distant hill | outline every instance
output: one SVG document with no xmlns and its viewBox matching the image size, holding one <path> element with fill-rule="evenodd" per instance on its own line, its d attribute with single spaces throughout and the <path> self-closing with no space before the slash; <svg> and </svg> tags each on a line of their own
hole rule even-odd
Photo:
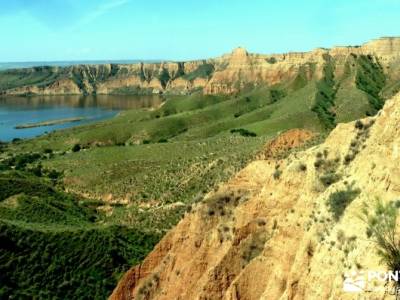
<svg viewBox="0 0 400 300">
<path fill-rule="evenodd" d="M 352 94 L 364 92 L 375 98 L 380 93 L 392 94 L 400 89 L 399 79 L 400 55 L 400 38 L 383 38 L 367 42 L 363 46 L 339 47 L 328 49 L 319 48 L 309 52 L 295 52 L 269 55 L 248 53 L 244 48 L 235 49 L 232 53 L 211 59 L 183 62 L 140 62 L 135 61 L 69 62 L 46 63 L 46 66 L 12 69 L 0 72 L 0 93 L 9 95 L 92 94 L 149 94 L 153 93 L 186 94 L 201 90 L 206 94 L 235 94 L 249 88 L 263 85 L 281 87 L 292 83 L 299 86 L 312 82 L 320 82 L 326 79 L 324 89 L 329 88 L 330 92 L 325 91 L 320 97 L 331 97 L 334 89 L 336 96 L 340 97 L 343 89 L 350 89 Z M 25 63 L 35 65 L 39 63 Z"/>
<path fill-rule="evenodd" d="M 46 66 L 53 66 L 64 67 L 76 65 L 80 65 L 85 64 L 83 65 L 104 64 L 131 64 L 140 62 L 140 60 L 83 60 L 81 61 L 50 61 L 18 62 L 0 62 L 0 70 L 28 68 Z M 158 62 L 158 60 L 148 60 L 148 62 Z"/>
</svg>

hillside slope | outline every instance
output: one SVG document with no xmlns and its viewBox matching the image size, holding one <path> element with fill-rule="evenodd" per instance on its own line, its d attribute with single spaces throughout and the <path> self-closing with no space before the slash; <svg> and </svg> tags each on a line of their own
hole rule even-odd
<svg viewBox="0 0 400 300">
<path fill-rule="evenodd" d="M 377 116 L 346 124 L 339 124 L 331 133 L 324 143 L 302 152 L 294 153 L 284 160 L 273 159 L 253 161 L 226 184 L 221 186 L 216 192 L 209 193 L 202 202 L 193 207 L 173 230 L 169 232 L 141 264 L 134 267 L 122 278 L 110 299 L 301 299 L 387 299 L 391 297 L 383 290 L 374 292 L 370 285 L 360 294 L 347 293 L 342 290 L 344 275 L 351 270 L 386 270 L 377 253 L 377 246 L 370 235 L 366 235 L 367 225 L 360 217 L 366 202 L 371 208 L 377 197 L 386 203 L 400 198 L 400 183 L 399 148 L 400 142 L 400 94 L 385 104 L 384 108 Z M 372 208 L 366 211 L 372 213 Z"/>
<path fill-rule="evenodd" d="M 135 261 L 139 263 L 160 237 L 158 234 L 144 232 L 142 228 L 104 224 L 100 221 L 101 215 L 96 209 L 96 202 L 60 190 L 50 179 L 43 175 L 39 177 L 29 172 L 10 170 L 1 170 L 0 176 L 0 299 L 7 299 L 103 299 L 107 297 L 121 274 Z"/>
</svg>

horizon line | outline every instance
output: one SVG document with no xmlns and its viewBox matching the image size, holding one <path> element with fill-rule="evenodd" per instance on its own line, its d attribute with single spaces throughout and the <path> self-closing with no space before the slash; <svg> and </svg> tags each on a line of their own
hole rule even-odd
<svg viewBox="0 0 400 300">
<path fill-rule="evenodd" d="M 24 64 L 45 63 L 38 66 L 52 66 L 50 65 L 45 65 L 48 63 L 77 63 L 81 62 L 90 63 L 96 64 L 96 62 L 105 62 L 103 63 L 112 62 L 124 62 L 122 61 L 139 63 L 142 62 L 161 62 L 187 62 L 194 61 L 211 59 L 218 56 L 215 56 L 206 58 L 184 59 L 127 59 L 81 59 L 73 60 L 75 59 L 67 60 L 44 60 L 22 61 L 0 61 L 0 64 Z M 365 42 L 360 44 L 352 45 L 334 45 L 327 48 L 322 46 L 313 48 L 305 51 L 299 51 L 293 50 L 285 52 L 268 53 L 256 52 L 248 52 L 252 54 L 273 55 L 289 53 L 304 53 L 311 52 L 318 49 L 331 49 L 343 47 L 360 47 L 372 41 L 384 39 L 400 39 L 400 35 L 398 36 L 383 36 L 372 38 Z M 223 56 L 230 53 L 235 49 L 240 48 L 244 48 L 247 52 L 247 48 L 242 46 L 238 46 L 233 48 L 231 52 L 224 53 L 219 56 Z"/>
</svg>

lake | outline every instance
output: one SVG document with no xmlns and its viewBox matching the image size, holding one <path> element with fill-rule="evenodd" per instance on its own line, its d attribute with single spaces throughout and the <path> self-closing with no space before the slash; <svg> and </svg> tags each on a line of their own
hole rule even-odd
<svg viewBox="0 0 400 300">
<path fill-rule="evenodd" d="M 67 95 L 69 96 L 38 96 L 30 97 L 0 96 L 0 141 L 10 141 L 15 138 L 32 138 L 44 134 L 44 133 L 97 121 L 113 117 L 122 110 L 157 107 L 162 103 L 163 99 L 160 95 L 144 96 L 94 95 L 96 96 Z M 20 129 L 16 129 L 15 127 L 28 124 L 39 123 L 42 125 L 49 121 L 50 124 L 45 126 L 31 127 Z M 72 122 L 51 122 L 57 120 L 75 120 Z"/>
</svg>

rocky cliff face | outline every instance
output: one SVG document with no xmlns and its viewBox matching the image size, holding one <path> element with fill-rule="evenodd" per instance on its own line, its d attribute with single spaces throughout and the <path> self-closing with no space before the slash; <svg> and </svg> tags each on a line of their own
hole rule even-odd
<svg viewBox="0 0 400 300">
<path fill-rule="evenodd" d="M 400 94 L 387 102 L 377 116 L 346 124 L 339 124 L 331 133 L 324 143 L 304 151 L 290 154 L 287 158 L 281 159 L 274 155 L 260 155 L 265 159 L 252 162 L 232 179 L 192 208 L 175 228 L 169 232 L 141 264 L 132 268 L 120 281 L 110 299 L 268 299 L 392 299 L 382 290 L 373 290 L 371 286 L 356 294 L 343 291 L 343 281 L 348 272 L 359 270 L 386 270 L 377 255 L 376 246 L 366 235 L 366 223 L 359 218 L 364 202 L 372 203 L 377 196 L 385 202 L 398 199 L 400 195 Z M 348 202 L 339 216 L 328 204 L 329 200 L 344 193 L 349 197 Z M 310 135 L 295 133 L 295 141 Z M 286 136 L 276 141 L 292 144 Z"/>
<path fill-rule="evenodd" d="M 399 79 L 400 54 L 400 38 L 383 38 L 369 42 L 359 47 L 338 47 L 330 49 L 317 49 L 311 52 L 270 55 L 251 54 L 242 48 L 235 49 L 232 53 L 213 59 L 189 62 L 145 63 L 126 65 L 82 65 L 62 68 L 58 67 L 45 67 L 11 70 L 0 72 L 0 93 L 12 95 L 31 94 L 83 94 L 87 93 L 110 94 L 138 94 L 161 93 L 186 94 L 198 90 L 202 90 L 207 94 L 214 94 L 218 93 L 231 94 L 239 92 L 246 88 L 261 85 L 284 85 L 297 80 L 318 80 L 324 77 L 325 70 L 329 67 L 333 69 L 335 78 L 339 79 L 350 70 L 358 67 L 357 59 L 366 57 L 377 66 L 381 66 L 388 83 Z"/>
</svg>

